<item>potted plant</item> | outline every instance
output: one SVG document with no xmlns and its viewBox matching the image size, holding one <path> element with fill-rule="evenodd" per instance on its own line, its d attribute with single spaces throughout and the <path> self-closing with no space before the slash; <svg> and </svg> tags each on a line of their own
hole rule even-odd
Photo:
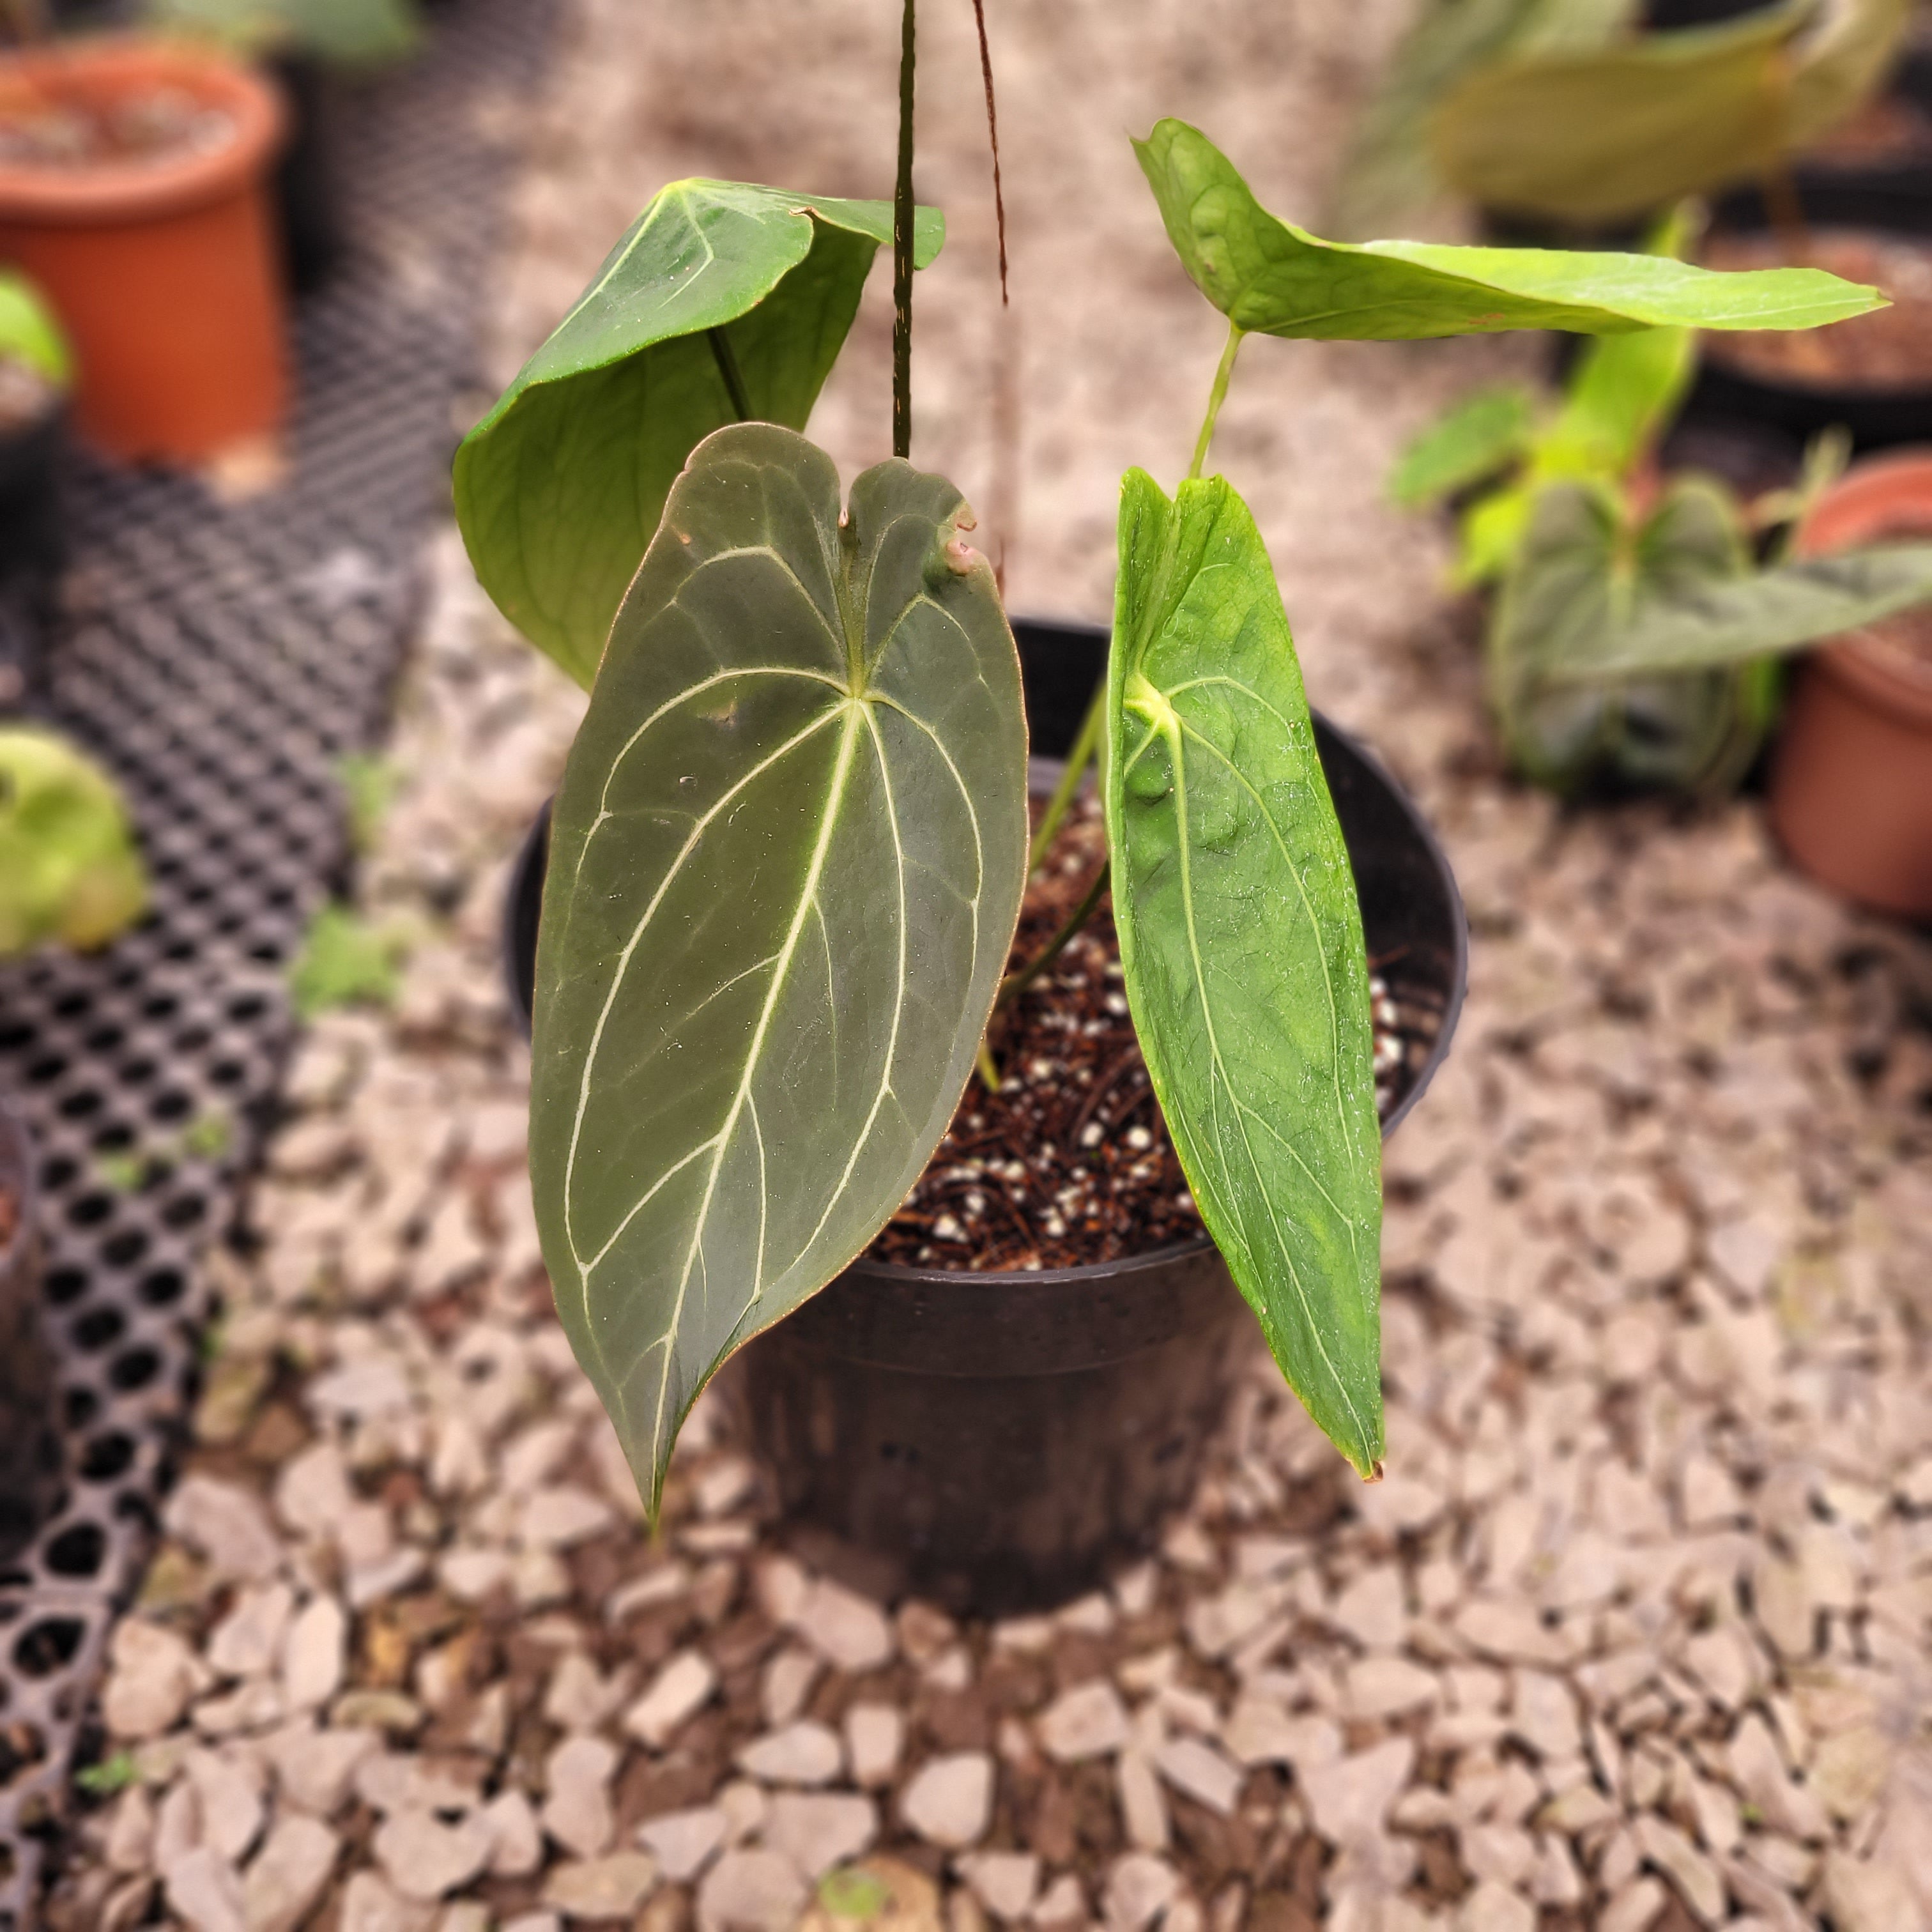
<svg viewBox="0 0 1932 1932">
<path fill-rule="evenodd" d="M 112 456 L 194 461 L 274 430 L 282 418 L 288 394 L 283 318 L 266 185 L 283 130 L 281 105 L 270 86 L 246 68 L 207 50 L 136 38 L 105 37 L 29 45 L 0 58 L 0 258 L 18 264 L 45 290 L 74 344 L 78 375 L 76 419 L 82 434 Z"/>
<path fill-rule="evenodd" d="M 1797 488 L 1768 491 L 1746 503 L 1714 476 L 1662 470 L 1657 446 L 1694 376 L 1697 345 L 1688 329 L 1652 329 L 1591 342 L 1576 360 L 1559 405 L 1544 409 L 1515 385 L 1470 396 L 1411 444 L 1390 481 L 1396 500 L 1414 508 L 1460 499 L 1459 586 L 1491 592 L 1486 652 L 1490 700 L 1511 763 L 1532 780 L 1567 794 L 1601 782 L 1714 794 L 1733 788 L 1751 766 L 1778 716 L 1783 689 L 1778 657 L 1932 598 L 1932 547 L 1894 541 L 1932 526 L 1898 516 L 1852 535 L 1878 542 L 1853 550 L 1841 536 L 1828 565 L 1793 546 L 1811 508 L 1844 463 L 1841 440 L 1820 438 Z M 1685 239 L 1681 216 L 1656 238 L 1660 251 L 1675 254 Z"/>
<path fill-rule="evenodd" d="M 44 608 L 65 553 L 58 474 L 72 362 L 65 342 L 44 302 L 24 278 L 0 271 L 0 713 L 22 701 L 34 677 Z"/>
<path fill-rule="evenodd" d="M 1003 1429 L 1043 1445 L 1028 1479 L 1063 1498 L 1048 1526 L 1096 1558 L 1108 1472 L 1079 1444 L 1040 1430 L 1066 1359 L 1132 1366 L 1241 1294 L 1297 1394 L 1363 1476 L 1379 1471 L 1378 1158 L 1370 982 L 1359 902 L 1266 549 L 1232 484 L 1208 471 L 1215 421 L 1247 337 L 1411 338 L 1524 327 L 1618 332 L 1645 325 L 1800 326 L 1864 310 L 1881 298 L 1810 270 L 1727 278 L 1663 260 L 1324 241 L 1270 216 L 1204 135 L 1166 120 L 1136 149 L 1182 265 L 1230 322 L 1191 467 L 1172 496 L 1138 470 L 1122 486 L 1118 592 L 1106 674 L 1040 824 L 1030 824 L 1022 672 L 995 584 L 958 491 L 910 464 L 914 271 L 940 238 L 912 202 L 913 8 L 907 7 L 897 188 L 891 209 L 737 184 L 685 181 L 662 190 L 458 457 L 458 514 L 481 579 L 510 616 L 592 693 L 555 809 L 536 957 L 531 1146 L 537 1212 L 561 1320 L 610 1412 L 653 1514 L 680 1419 L 724 1360 L 838 1281 L 798 1318 L 854 1373 L 957 1385 L 951 1436 L 924 1418 L 919 1452 L 974 1455 L 974 1431 Z M 919 1181 L 975 1072 L 1000 997 L 1034 969 L 1008 952 L 1036 861 L 1052 856 L 1096 755 L 1123 999 L 1203 1237 L 1066 1280 L 937 1270 L 890 1291 L 860 1257 Z M 894 454 L 842 491 L 832 463 L 799 433 L 878 246 L 894 244 Z M 808 1389 L 780 1453 L 811 1459 L 837 1450 L 840 1378 Z M 932 1527 L 887 1500 L 842 1526 L 932 1546 Z M 1033 1378 L 1033 1414 L 995 1415 L 971 1401 L 976 1382 Z M 1041 949 L 1064 946 L 1099 901 L 1090 886 Z M 1209 1375 L 1178 1396 L 1205 1423 L 1222 1384 Z M 1130 1406 L 1149 1428 L 1163 1405 L 1157 1385 Z M 1028 1574 L 1068 1588 L 1073 1568 L 1037 1561 Z M 1057 1148 L 1000 1150 L 1022 1171 Z M 1160 1294 L 1137 1298 L 1135 1278 L 1160 1268 Z"/>
<path fill-rule="evenodd" d="M 421 29 L 412 0 L 147 0 L 145 18 L 154 31 L 210 44 L 230 56 L 251 61 L 273 76 L 289 110 L 289 133 L 275 170 L 274 187 L 285 272 L 294 292 L 307 293 L 324 284 L 340 259 L 344 242 L 339 172 L 342 78 L 379 68 L 407 56 L 418 44 Z"/>
<path fill-rule="evenodd" d="M 1932 916 L 1932 619 L 1920 608 L 1844 636 L 1804 661 L 1793 684 L 1772 776 L 1770 819 L 1787 852 L 1805 872 L 1845 896 L 1882 910 L 1922 919 Z M 1932 453 L 1912 450 L 1863 460 L 1824 493 L 1798 530 L 1798 553 L 1830 565 L 1856 547 L 1917 537 L 1920 551 L 1932 549 Z"/>
</svg>

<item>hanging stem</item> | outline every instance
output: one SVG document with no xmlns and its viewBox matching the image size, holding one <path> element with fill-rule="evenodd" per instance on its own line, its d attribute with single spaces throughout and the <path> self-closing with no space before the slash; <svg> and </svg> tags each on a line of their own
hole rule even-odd
<svg viewBox="0 0 1932 1932">
<path fill-rule="evenodd" d="M 1000 285 L 1003 306 L 1009 305 L 1007 246 L 994 87 L 983 0 L 974 0 L 987 113 L 994 180 Z"/>
<path fill-rule="evenodd" d="M 896 456 L 909 459 L 911 444 L 911 370 L 912 292 L 914 268 L 914 133 L 916 64 L 916 0 L 904 0 L 899 98 L 898 144 L 894 218 L 894 282 L 893 446 Z"/>
<path fill-rule="evenodd" d="M 1232 374 L 1245 332 L 1231 321 L 1228 340 L 1216 373 L 1206 412 L 1188 474 L 1190 481 L 1202 477 L 1220 411 L 1226 398 Z"/>
<path fill-rule="evenodd" d="M 725 330 L 722 326 L 712 328 L 706 332 L 710 346 L 738 420 L 742 422 L 752 420 L 752 412 L 742 374 Z"/>
</svg>

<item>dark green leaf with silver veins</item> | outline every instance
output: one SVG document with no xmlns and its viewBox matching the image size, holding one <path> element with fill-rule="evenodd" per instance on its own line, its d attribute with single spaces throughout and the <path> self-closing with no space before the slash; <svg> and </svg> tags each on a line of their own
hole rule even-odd
<svg viewBox="0 0 1932 1932">
<path fill-rule="evenodd" d="M 790 430 L 758 424 L 721 430 L 695 449 L 617 620 L 556 806 L 538 957 L 532 1125 L 534 1198 L 560 1318 L 610 1414 L 653 1511 L 679 1421 L 724 1356 L 807 1299 L 860 1252 L 906 1195 L 935 1147 L 964 1088 L 1006 958 L 1026 872 L 1026 746 L 1017 657 L 988 566 L 958 534 L 970 518 L 952 485 L 894 460 L 858 478 L 844 524 L 832 461 Z"/>
<path fill-rule="evenodd" d="M 1881 293 L 1810 268 L 1717 272 L 1652 255 L 1469 247 L 1393 240 L 1351 244 L 1324 241 L 1263 210 L 1233 164 L 1196 128 L 1167 118 L 1135 146 L 1178 254 L 1203 293 L 1240 329 L 1296 339 L 1407 340 L 1528 328 L 1552 328 L 1590 334 L 1674 325 L 1720 329 L 1810 328 L 1886 305 Z"/>
<path fill-rule="evenodd" d="M 1106 800 L 1115 910 L 1127 996 L 1154 1087 L 1199 1210 L 1288 1381 L 1316 1420 L 1361 1474 L 1375 1472 L 1384 1444 L 1379 1366 L 1379 1134 L 1374 1094 L 1370 1007 L 1360 919 L 1346 848 L 1319 764 L 1289 628 L 1265 548 L 1245 505 L 1225 480 L 1187 481 L 1172 502 L 1143 472 L 1124 482 L 1115 624 L 1109 666 Z"/>
<path fill-rule="evenodd" d="M 809 196 L 754 184 L 693 178 L 663 188 L 623 237 L 578 302 L 458 450 L 454 474 L 457 514 L 476 574 L 506 616 L 583 686 L 591 685 L 614 615 L 655 532 L 672 482 L 700 440 L 741 418 L 802 428 L 848 332 L 878 249 L 892 238 L 891 204 Z M 916 224 L 916 261 L 924 267 L 940 252 L 944 225 L 938 211 L 920 208 Z"/>
</svg>

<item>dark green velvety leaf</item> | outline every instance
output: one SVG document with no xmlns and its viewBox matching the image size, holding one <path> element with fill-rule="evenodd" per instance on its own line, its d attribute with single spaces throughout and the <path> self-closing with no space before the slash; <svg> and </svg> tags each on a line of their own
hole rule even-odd
<svg viewBox="0 0 1932 1932">
<path fill-rule="evenodd" d="M 1625 536 L 1624 497 L 1611 482 L 1603 478 L 1546 484 L 1527 498 L 1526 530 L 1493 610 L 1487 648 L 1491 700 L 1514 764 L 1540 784 L 1568 791 L 1616 764 L 1624 722 L 1622 691 L 1567 685 L 1558 668 L 1595 652 L 1642 597 L 1665 584 L 1678 594 L 1736 577 L 1748 561 L 1743 537 L 1729 499 L 1711 486 L 1688 481 L 1676 486 L 1638 542 Z M 1721 728 L 1722 680 L 1647 701 L 1647 716 L 1678 718 L 1677 776 L 1686 784 L 1695 780 L 1698 748 Z M 1653 751 L 1652 766 L 1667 760 L 1661 751 Z"/>
<path fill-rule="evenodd" d="M 1224 479 L 1186 482 L 1173 502 L 1137 470 L 1123 484 L 1116 618 L 1110 658 L 1105 792 L 1115 910 L 1128 999 L 1156 1091 L 1201 1212 L 1292 1387 L 1358 1472 L 1372 1474 L 1384 1450 L 1379 1358 L 1379 1149 L 1367 976 L 1361 924 L 1348 855 L 1317 757 L 1298 665 L 1268 554 L 1245 505 Z"/>
<path fill-rule="evenodd" d="M 919 1176 L 963 1091 L 1008 953 L 1026 868 L 1025 735 L 1016 655 L 988 567 L 958 535 L 968 513 L 951 484 L 892 460 L 857 479 L 844 527 L 832 461 L 790 430 L 754 424 L 719 430 L 694 451 L 618 617 L 557 802 L 538 946 L 531 1133 L 534 1198 L 560 1318 L 609 1412 L 653 1510 L 679 1421 L 723 1358 L 817 1291 L 866 1246 Z"/>
<path fill-rule="evenodd" d="M 1395 241 L 1354 244 L 1325 242 L 1266 212 L 1226 157 L 1195 128 L 1169 118 L 1135 146 L 1182 264 L 1210 300 L 1241 329 L 1294 338 L 1406 340 L 1544 327 L 1595 335 L 1643 327 L 1682 326 L 1721 329 L 1809 328 L 1884 306 L 1882 295 L 1813 268 L 1786 268 L 1718 273 L 1653 255 L 1478 248 Z"/>
<path fill-rule="evenodd" d="M 802 429 L 848 334 L 878 249 L 892 238 L 891 205 L 801 196 L 765 186 L 689 179 L 663 188 L 623 238 L 575 306 L 458 450 L 454 476 L 457 514 L 477 576 L 510 621 L 587 688 L 592 681 L 612 619 L 656 527 L 672 482 L 700 440 L 740 417 L 712 337 L 716 332 L 740 376 L 748 416 Z M 924 266 L 939 253 L 944 226 L 937 210 L 918 211 L 916 258 Z"/>
<path fill-rule="evenodd" d="M 1404 451 L 1389 481 L 1390 495 L 1396 503 L 1406 508 L 1419 508 L 1441 501 L 1490 477 L 1528 452 L 1534 430 L 1534 408 L 1530 393 L 1521 385 L 1509 384 L 1478 392 L 1454 407 L 1412 442 Z"/>
<path fill-rule="evenodd" d="M 1559 667 L 1556 675 L 1568 682 L 1586 682 L 1730 666 L 1759 656 L 1796 650 L 1866 626 L 1932 599 L 1932 543 L 1888 544 L 1793 562 L 1718 584 L 1692 584 L 1676 595 L 1654 595 L 1640 603 L 1628 621 Z"/>
<path fill-rule="evenodd" d="M 1699 788 L 1736 782 L 1768 721 L 1766 661 L 1932 599 L 1932 544 L 1887 545 L 1755 570 L 1730 497 L 1711 484 L 1690 478 L 1673 483 L 1654 513 L 1630 532 L 1618 496 L 1604 485 L 1553 484 L 1538 494 L 1520 558 L 1498 601 L 1490 639 L 1492 692 L 1516 762 L 1539 781 L 1567 789 L 1606 768 L 1636 783 Z"/>
</svg>

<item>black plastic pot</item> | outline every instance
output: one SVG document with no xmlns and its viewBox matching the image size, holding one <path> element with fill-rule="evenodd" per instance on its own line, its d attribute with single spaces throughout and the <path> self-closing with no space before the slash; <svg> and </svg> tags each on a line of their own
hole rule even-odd
<svg viewBox="0 0 1932 1932">
<path fill-rule="evenodd" d="M 287 140 L 274 172 L 274 189 L 280 220 L 285 276 L 290 289 L 298 296 L 310 292 L 326 284 L 339 261 L 345 242 L 338 164 L 340 83 L 329 67 L 311 55 L 286 52 L 264 63 L 285 97 L 289 110 Z"/>
<path fill-rule="evenodd" d="M 0 712 L 18 706 L 38 684 L 43 635 L 58 578 L 66 559 L 67 539 L 60 474 L 65 445 L 67 412 L 64 406 L 12 434 L 0 434 Z"/>
<path fill-rule="evenodd" d="M 1146 1549 L 1193 1490 L 1206 1447 L 1226 1410 L 1239 1352 L 1255 1345 L 1253 1320 L 1206 1238 L 1126 1262 L 1034 1273 L 967 1274 L 891 1266 L 862 1258 L 804 1306 L 740 1352 L 726 1380 L 753 1446 L 772 1470 L 788 1517 L 823 1559 L 886 1596 L 912 1588 L 951 1607 L 998 1614 L 1062 1600 L 1094 1586 L 1112 1564 Z M 1436 1035 L 1383 1124 L 1385 1135 L 1412 1107 L 1448 1052 L 1466 981 L 1467 935 L 1460 899 L 1444 855 L 1413 806 L 1370 755 L 1318 716 L 1316 740 L 1355 869 L 1370 955 L 1400 1003 L 1440 1013 Z M 1097 626 L 1017 620 L 1033 749 L 1048 758 L 1068 750 L 1105 659 L 1108 634 Z M 517 1008 L 527 1024 L 549 820 L 547 806 L 519 856 L 505 913 L 506 964 Z"/>
<path fill-rule="evenodd" d="M 1748 421 L 1764 425 L 1802 442 L 1823 429 L 1842 424 L 1858 452 L 1888 448 L 1932 440 L 1932 352 L 1924 380 L 1896 387 L 1831 386 L 1789 379 L 1771 380 L 1724 364 L 1708 338 L 1684 414 L 1693 419 Z M 1932 240 L 1932 173 L 1901 171 L 1891 176 L 1807 169 L 1796 178 L 1798 196 L 1808 225 L 1818 230 L 1850 229 Z M 1772 224 L 1763 197 L 1754 188 L 1727 196 L 1718 209 L 1713 232 L 1760 232 Z"/>
<path fill-rule="evenodd" d="M 11 1563 L 32 1540 L 57 1501 L 62 1472 L 62 1445 L 54 1426 L 55 1382 L 41 1328 L 41 1258 L 35 1222 L 31 1148 L 24 1129 L 9 1109 L 0 1104 L 0 1192 L 11 1206 L 10 1226 L 0 1218 L 0 1568 Z"/>
</svg>

